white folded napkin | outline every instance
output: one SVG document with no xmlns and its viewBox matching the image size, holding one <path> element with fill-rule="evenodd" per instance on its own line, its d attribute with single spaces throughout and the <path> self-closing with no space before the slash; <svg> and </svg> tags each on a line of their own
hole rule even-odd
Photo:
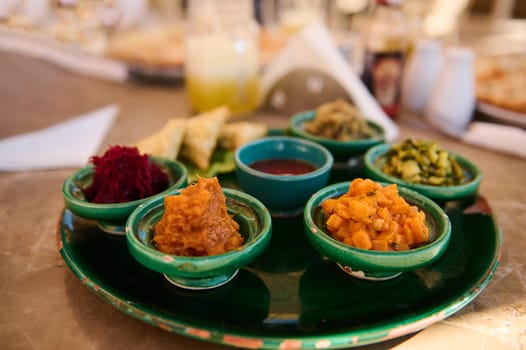
<svg viewBox="0 0 526 350">
<path fill-rule="evenodd" d="M 318 70 L 327 74 L 335 79 L 354 101 L 360 111 L 369 119 L 376 122 L 385 128 L 387 141 L 393 141 L 398 135 L 399 131 L 397 126 L 384 112 L 340 52 L 327 28 L 323 24 L 317 23 L 307 27 L 297 34 L 289 39 L 287 44 L 274 58 L 265 69 L 261 81 L 263 101 L 276 82 L 291 71 L 303 68 Z"/>
<path fill-rule="evenodd" d="M 0 171 L 16 171 L 46 169 L 74 168 L 86 165 L 92 155 L 96 154 L 106 134 L 109 130 L 119 110 L 118 105 L 112 104 L 94 111 L 83 114 L 61 123 L 36 131 L 9 137 L 0 140 Z"/>
<path fill-rule="evenodd" d="M 526 158 L 526 131 L 520 128 L 516 127 L 491 123 L 474 121 L 470 124 L 467 129 L 460 137 L 461 140 L 467 143 L 504 153 L 511 154 L 522 158 Z"/>
</svg>

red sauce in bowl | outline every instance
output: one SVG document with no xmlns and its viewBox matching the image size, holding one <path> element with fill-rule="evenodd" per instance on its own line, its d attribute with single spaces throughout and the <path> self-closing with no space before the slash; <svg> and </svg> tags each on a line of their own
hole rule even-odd
<svg viewBox="0 0 526 350">
<path fill-rule="evenodd" d="M 256 170 L 267 173 L 275 175 L 299 175 L 307 173 L 314 171 L 316 167 L 308 162 L 296 159 L 267 159 L 265 160 L 257 161 L 251 164 L 250 163 L 250 167 Z"/>
</svg>

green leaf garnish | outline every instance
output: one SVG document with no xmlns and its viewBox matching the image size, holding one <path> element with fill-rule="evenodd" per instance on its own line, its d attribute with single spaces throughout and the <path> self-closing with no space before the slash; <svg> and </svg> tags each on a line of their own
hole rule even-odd
<svg viewBox="0 0 526 350">
<path fill-rule="evenodd" d="M 204 170 L 199 169 L 196 165 L 191 162 L 187 160 L 182 160 L 188 171 L 188 183 L 196 182 L 199 176 L 208 178 L 214 176 L 218 174 L 227 173 L 231 172 L 235 170 L 234 151 L 232 150 L 216 149 L 212 155 L 208 169 Z"/>
</svg>

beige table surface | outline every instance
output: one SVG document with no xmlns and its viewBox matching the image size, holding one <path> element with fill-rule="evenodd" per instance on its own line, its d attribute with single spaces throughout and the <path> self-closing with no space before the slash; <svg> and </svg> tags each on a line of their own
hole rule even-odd
<svg viewBox="0 0 526 350">
<path fill-rule="evenodd" d="M 224 349 L 228 347 L 203 342 L 160 330 L 126 315 L 89 292 L 67 267 L 56 247 L 55 234 L 58 217 L 63 207 L 60 186 L 71 170 L 0 173 L 0 260 L 0 349 Z M 463 144 L 428 129 L 418 129 L 401 120 L 401 137 L 410 136 L 436 139 L 447 148 L 468 157 L 482 168 L 484 176 L 480 191 L 488 200 L 503 231 L 504 242 L 500 265 L 491 283 L 473 302 L 453 316 L 416 334 L 387 343 L 366 347 L 377 349 L 393 347 L 400 349 L 526 349 L 526 161 Z M 0 53 L 0 138 L 45 127 L 73 116 L 112 103 L 117 103 L 122 109 L 104 144 L 128 144 L 157 129 L 171 116 L 189 116 L 189 108 L 182 88 L 110 83 L 72 75 L 44 62 L 12 54 Z M 258 116 L 273 126 L 286 126 L 287 116 Z"/>
</svg>

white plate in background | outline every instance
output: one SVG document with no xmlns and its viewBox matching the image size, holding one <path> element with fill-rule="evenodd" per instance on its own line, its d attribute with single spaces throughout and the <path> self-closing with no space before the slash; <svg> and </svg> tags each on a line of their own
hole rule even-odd
<svg viewBox="0 0 526 350">
<path fill-rule="evenodd" d="M 506 109 L 482 102 L 478 102 L 476 107 L 478 111 L 485 115 L 489 118 L 497 122 L 502 122 L 508 124 L 512 124 L 519 127 L 526 128 L 526 114 Z"/>
</svg>

